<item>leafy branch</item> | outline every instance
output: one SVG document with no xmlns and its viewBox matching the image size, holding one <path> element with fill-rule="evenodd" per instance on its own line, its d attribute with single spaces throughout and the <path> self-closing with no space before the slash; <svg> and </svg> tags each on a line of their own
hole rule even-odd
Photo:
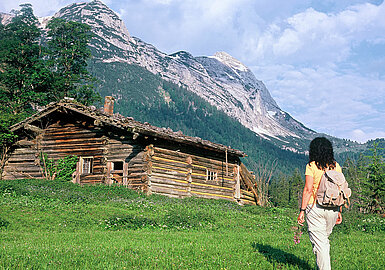
<svg viewBox="0 0 385 270">
<path fill-rule="evenodd" d="M 67 181 L 72 179 L 72 175 L 76 168 L 76 164 L 78 160 L 77 156 L 70 155 L 63 158 L 60 158 L 55 161 L 54 159 L 50 159 L 46 153 L 40 152 L 40 165 L 43 172 L 45 178 L 49 180 Z"/>
</svg>

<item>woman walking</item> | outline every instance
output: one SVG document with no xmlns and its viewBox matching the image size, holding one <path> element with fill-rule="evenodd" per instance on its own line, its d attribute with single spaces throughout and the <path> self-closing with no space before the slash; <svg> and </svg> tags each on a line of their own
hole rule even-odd
<svg viewBox="0 0 385 270">
<path fill-rule="evenodd" d="M 330 208 L 323 208 L 315 202 L 315 197 L 321 178 L 325 171 L 330 170 L 335 170 L 341 172 L 341 166 L 335 161 L 331 142 L 327 139 L 323 137 L 318 137 L 311 141 L 309 149 L 309 162 L 306 167 L 305 176 L 305 186 L 303 191 L 302 202 L 299 215 L 297 219 L 299 225 L 303 226 L 305 219 L 305 212 L 306 214 L 306 220 L 308 227 L 309 237 L 313 247 L 313 251 L 316 256 L 317 265 L 320 270 L 331 270 L 330 255 L 330 246 L 328 238 L 332 231 L 335 224 L 340 224 L 342 221 L 342 217 L 341 213 L 342 207 Z"/>
</svg>

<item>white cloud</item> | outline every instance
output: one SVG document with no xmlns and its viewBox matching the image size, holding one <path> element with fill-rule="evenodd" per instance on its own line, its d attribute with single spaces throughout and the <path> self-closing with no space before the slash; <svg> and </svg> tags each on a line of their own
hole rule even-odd
<svg viewBox="0 0 385 270">
<path fill-rule="evenodd" d="M 377 138 L 385 138 L 385 132 L 364 132 L 364 131 L 360 129 L 355 129 L 357 130 L 354 130 L 346 136 L 352 140 L 362 143 L 366 142 L 369 140 Z"/>
<path fill-rule="evenodd" d="M 150 4 L 156 4 L 169 5 L 174 1 L 172 0 L 146 0 L 144 1 Z"/>
<path fill-rule="evenodd" d="M 333 67 L 317 68 L 298 68 L 288 65 L 273 65 L 269 66 L 256 66 L 252 68 L 257 77 L 262 78 L 275 99 L 282 109 L 288 112 L 295 118 L 307 126 L 320 132 L 340 137 L 351 138 L 354 134 L 354 139 L 358 141 L 358 135 L 351 132 L 359 129 L 367 134 L 361 138 L 369 138 L 369 136 L 381 135 L 385 133 L 385 128 L 384 124 L 385 118 L 385 81 L 378 78 L 368 78 L 355 73 L 342 73 L 334 70 Z"/>
<path fill-rule="evenodd" d="M 336 136 L 354 139 L 360 142 L 378 137 L 385 137 L 385 87 L 384 74 L 385 63 L 381 57 L 385 50 L 385 39 L 383 35 L 385 28 L 385 2 L 378 6 L 366 3 L 349 7 L 334 13 L 326 13 L 310 8 L 291 16 L 286 19 L 274 21 L 261 35 L 254 35 L 255 48 L 249 48 L 243 60 L 252 59 L 259 65 L 253 67 L 256 77 L 264 81 L 279 105 L 300 121 L 310 128 Z M 380 54 L 376 57 L 375 53 L 361 51 L 362 47 L 370 51 L 374 45 Z M 351 62 L 353 57 L 359 62 Z M 368 54 L 372 59 L 365 58 Z"/>
<path fill-rule="evenodd" d="M 376 43 L 384 41 L 383 33 L 385 30 L 385 2 L 379 6 L 367 3 L 350 7 L 338 13 L 332 13 L 328 14 L 309 8 L 286 19 L 271 24 L 264 32 L 262 36 L 254 36 L 257 49 L 247 51 L 248 57 L 251 55 L 256 59 L 262 59 L 266 62 L 289 62 L 292 64 L 307 63 L 316 61 L 319 64 L 340 62 L 347 59 L 351 54 L 353 47 L 360 42 L 365 41 Z"/>
</svg>

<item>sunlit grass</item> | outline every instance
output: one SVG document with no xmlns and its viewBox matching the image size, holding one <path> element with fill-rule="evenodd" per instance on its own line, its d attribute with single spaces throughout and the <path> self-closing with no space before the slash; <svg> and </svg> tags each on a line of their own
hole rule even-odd
<svg viewBox="0 0 385 270">
<path fill-rule="evenodd" d="M 83 187 L 71 184 L 27 180 L 29 181 L 0 182 L 0 269 L 315 269 L 315 261 L 307 234 L 303 234 L 299 244 L 295 244 L 293 226 L 295 226 L 296 210 L 277 208 L 243 207 L 226 201 L 191 199 L 184 200 L 172 199 L 161 196 L 147 196 L 119 187 L 107 187 L 103 186 Z M 353 226 L 338 227 L 331 237 L 333 269 L 381 269 L 385 263 L 384 231 L 381 226 L 368 227 L 372 232 L 362 231 L 363 219 L 355 220 L 356 216 L 349 214 L 344 222 Z M 370 220 L 376 220 L 376 216 L 366 216 Z"/>
</svg>

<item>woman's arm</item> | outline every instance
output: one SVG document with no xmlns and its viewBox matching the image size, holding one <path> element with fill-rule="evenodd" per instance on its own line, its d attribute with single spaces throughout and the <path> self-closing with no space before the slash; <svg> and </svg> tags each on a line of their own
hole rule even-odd
<svg viewBox="0 0 385 270">
<path fill-rule="evenodd" d="M 313 186 L 314 180 L 312 176 L 306 175 L 305 178 L 305 186 L 303 192 L 301 207 L 301 209 L 299 215 L 297 219 L 299 225 L 303 226 L 304 220 L 305 222 L 304 215 L 306 213 L 302 210 L 306 209 L 306 205 L 307 206 L 310 199 L 313 194 Z"/>
<path fill-rule="evenodd" d="M 336 222 L 337 225 L 342 223 L 342 207 L 341 205 L 338 213 L 338 216 Z"/>
</svg>

